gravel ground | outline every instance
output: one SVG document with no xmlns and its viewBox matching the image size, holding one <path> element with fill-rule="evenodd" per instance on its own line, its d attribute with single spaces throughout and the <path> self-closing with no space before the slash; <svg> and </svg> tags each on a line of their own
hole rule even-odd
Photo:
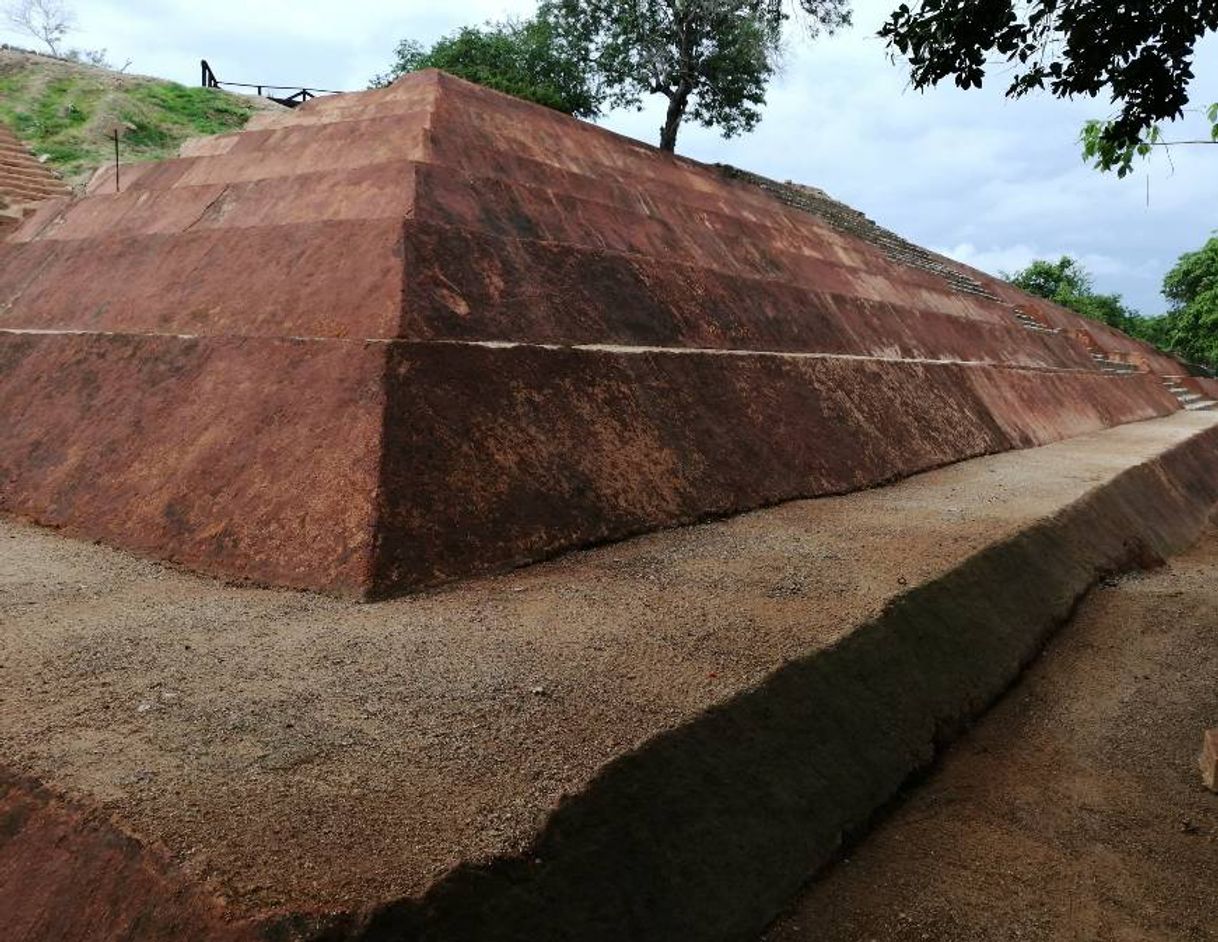
<svg viewBox="0 0 1218 942">
<path fill-rule="evenodd" d="M 7 766 L 100 807 L 133 833 L 165 847 L 186 873 L 217 886 L 238 913 L 284 907 L 342 907 L 417 893 L 456 863 L 515 852 L 524 846 L 562 795 L 579 791 L 605 763 L 759 681 L 788 660 L 814 652 L 878 613 L 889 599 L 1088 492 L 1114 474 L 1218 421 L 1201 413 L 1127 426 L 1042 448 L 970 461 L 869 492 L 786 505 L 724 521 L 660 533 L 434 593 L 366 606 L 292 592 L 231 587 L 12 521 L 0 523 L 0 752 Z"/>
<path fill-rule="evenodd" d="M 1218 726 L 1218 525 L 1212 525 L 1201 544 L 1161 569 L 1110 581 L 1096 590 L 1023 678 L 854 851 L 823 875 L 766 937 L 767 942 L 841 942 L 931 940 L 937 942 L 1218 940 L 1218 796 L 1203 789 L 1197 764 L 1203 729 Z"/>
</svg>

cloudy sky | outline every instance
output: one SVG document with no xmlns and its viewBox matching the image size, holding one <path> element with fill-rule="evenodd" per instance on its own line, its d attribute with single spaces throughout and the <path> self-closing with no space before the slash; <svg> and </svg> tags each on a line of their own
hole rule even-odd
<svg viewBox="0 0 1218 942">
<path fill-rule="evenodd" d="M 1045 97 L 1010 103 L 1002 98 L 1000 75 L 983 91 L 961 92 L 949 87 L 922 95 L 906 88 L 906 74 L 888 62 L 875 32 L 897 0 L 855 0 L 855 27 L 839 36 L 791 43 L 782 75 L 771 88 L 763 123 L 750 135 L 729 140 L 695 126 L 684 127 L 677 150 L 703 161 L 721 161 L 818 186 L 915 241 L 992 272 L 1017 269 L 1033 258 L 1071 254 L 1083 259 L 1104 291 L 1118 291 L 1145 313 L 1161 312 L 1160 279 L 1181 252 L 1198 248 L 1218 226 L 1218 147 L 1177 148 L 1124 181 L 1092 171 L 1082 163 L 1076 139 L 1082 121 L 1108 112 L 1105 102 L 1062 102 Z M 221 79 L 356 90 L 388 65 L 396 41 L 406 36 L 425 42 L 465 24 L 532 11 L 534 0 L 471 0 L 448 4 L 423 0 L 73 0 L 79 21 L 71 45 L 108 49 L 112 61 L 132 60 L 131 71 L 197 83 L 199 58 L 208 58 Z M 1218 101 L 1218 37 L 1211 36 L 1200 49 L 1193 103 Z M 623 133 L 654 142 L 660 122 L 659 105 L 642 113 L 609 114 L 601 123 Z M 1202 119 L 1196 113 L 1168 137 L 1200 136 Z"/>
</svg>

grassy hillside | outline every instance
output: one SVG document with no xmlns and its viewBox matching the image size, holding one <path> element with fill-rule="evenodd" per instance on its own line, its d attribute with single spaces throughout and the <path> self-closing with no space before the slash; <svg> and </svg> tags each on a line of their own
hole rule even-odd
<svg viewBox="0 0 1218 942">
<path fill-rule="evenodd" d="M 123 162 L 158 159 L 174 155 L 182 141 L 190 137 L 240 129 L 256 110 L 280 107 L 258 99 L 197 87 L 188 87 L 157 79 L 129 75 L 16 50 L 0 49 L 0 119 L 72 184 L 83 184 L 97 167 L 113 160 L 113 141 L 109 135 L 116 122 L 125 125 L 120 151 Z"/>
</svg>

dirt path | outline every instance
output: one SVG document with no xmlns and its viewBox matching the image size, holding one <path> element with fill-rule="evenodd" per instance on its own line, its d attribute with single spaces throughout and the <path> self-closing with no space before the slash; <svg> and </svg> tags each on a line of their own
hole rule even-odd
<svg viewBox="0 0 1218 942">
<path fill-rule="evenodd" d="M 1096 590 L 1024 678 L 870 836 L 820 879 L 766 937 L 767 942 L 795 942 L 1064 940 L 1218 940 L 1218 797 L 1202 789 L 1196 763 L 1203 728 L 1218 726 L 1218 521 L 1199 546 L 1154 573 L 1129 576 Z"/>
</svg>

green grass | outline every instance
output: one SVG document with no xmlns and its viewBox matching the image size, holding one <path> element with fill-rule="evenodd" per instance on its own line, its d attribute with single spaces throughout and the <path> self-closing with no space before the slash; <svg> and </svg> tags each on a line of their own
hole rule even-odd
<svg viewBox="0 0 1218 942">
<path fill-rule="evenodd" d="M 173 83 L 76 68 L 66 64 L 21 62 L 0 70 L 0 120 L 72 182 L 82 182 L 99 166 L 113 159 L 112 127 L 120 123 L 124 128 L 120 146 L 121 159 L 125 162 L 171 157 L 185 138 L 241 129 L 256 108 L 243 98 L 212 89 L 186 87 Z"/>
</svg>

